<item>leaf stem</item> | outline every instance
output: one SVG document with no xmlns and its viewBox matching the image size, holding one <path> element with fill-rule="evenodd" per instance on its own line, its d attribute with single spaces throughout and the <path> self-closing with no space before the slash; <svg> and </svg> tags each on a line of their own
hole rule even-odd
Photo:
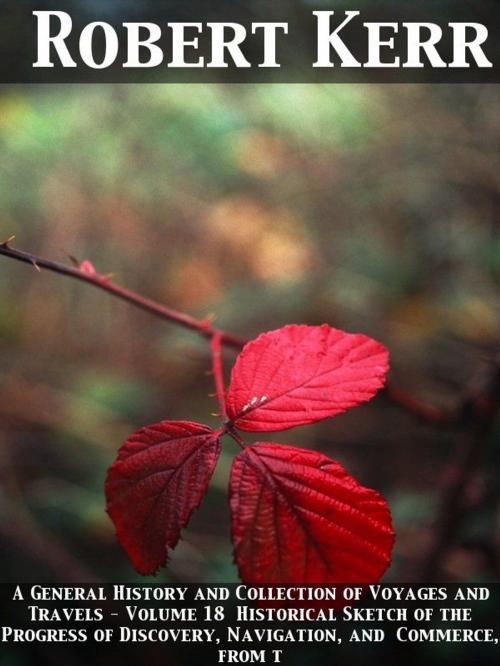
<svg viewBox="0 0 500 666">
<path fill-rule="evenodd" d="M 210 340 L 210 346 L 212 357 L 212 365 L 216 394 L 219 406 L 221 419 L 226 423 L 227 417 L 225 399 L 225 391 L 222 362 L 222 344 L 221 346 L 222 335 L 220 331 L 216 331 L 212 336 Z"/>
<path fill-rule="evenodd" d="M 243 449 L 247 448 L 247 444 L 239 434 L 232 426 L 228 425 L 226 425 L 225 432 L 227 434 L 239 445 L 241 449 Z"/>
</svg>

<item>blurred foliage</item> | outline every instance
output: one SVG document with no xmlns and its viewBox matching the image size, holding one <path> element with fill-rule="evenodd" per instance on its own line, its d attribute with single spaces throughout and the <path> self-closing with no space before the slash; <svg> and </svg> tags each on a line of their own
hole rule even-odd
<svg viewBox="0 0 500 666">
<path fill-rule="evenodd" d="M 409 392 L 439 406 L 455 400 L 497 348 L 500 329 L 500 237 L 498 233 L 500 154 L 499 89 L 491 86 L 372 86 L 269 85 L 255 86 L 144 86 L 7 87 L 0 98 L 0 237 L 16 234 L 18 247 L 64 262 L 69 255 L 91 259 L 97 270 L 150 297 L 200 316 L 215 315 L 217 324 L 249 337 L 288 322 L 326 323 L 376 336 L 392 350 L 392 378 Z M 104 508 L 103 485 L 106 469 L 124 438 L 136 427 L 163 418 L 209 419 L 215 410 L 206 345 L 189 332 L 170 326 L 92 289 L 0 258 L 0 559 L 6 580 L 138 580 L 117 545 Z M 464 434 L 421 425 L 381 396 L 366 406 L 316 426 L 272 438 L 326 451 L 364 482 L 388 495 L 398 531 L 395 562 L 386 580 L 413 580 L 435 516 L 437 497 Z M 159 580 L 228 582 L 237 579 L 230 548 L 226 487 L 234 446 L 227 442 L 208 495 Z M 444 564 L 443 576 L 453 580 L 498 579 L 498 458 L 500 431 L 492 432 L 488 470 L 473 489 L 463 530 Z"/>
</svg>

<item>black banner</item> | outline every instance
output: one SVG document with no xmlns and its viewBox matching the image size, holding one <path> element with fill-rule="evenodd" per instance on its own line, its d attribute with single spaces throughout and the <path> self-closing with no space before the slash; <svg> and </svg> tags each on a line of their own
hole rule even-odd
<svg viewBox="0 0 500 666">
<path fill-rule="evenodd" d="M 115 584 L 52 586 L 34 584 L 0 585 L 0 652 L 9 664 L 10 656 L 28 664 L 80 664 L 91 658 L 93 664 L 175 663 L 203 664 L 222 663 L 247 663 L 322 664 L 326 663 L 351 664 L 363 652 L 363 643 L 369 643 L 372 664 L 416 664 L 440 654 L 443 664 L 495 663 L 499 642 L 498 605 L 500 598 L 500 586 L 482 584 L 421 586 L 395 585 L 351 586 L 299 586 L 259 587 L 243 585 L 151 585 L 138 583 L 134 585 Z"/>
<path fill-rule="evenodd" d="M 500 14 L 498 3 L 491 0 L 455 2 L 451 0 L 413 2 L 405 0 L 396 3 L 379 0 L 340 1 L 332 0 L 285 0 L 241 2 L 222 0 L 215 2 L 159 0 L 90 2 L 86 0 L 4 0 L 0 5 L 0 83 L 221 82 L 471 82 L 500 82 Z"/>
</svg>

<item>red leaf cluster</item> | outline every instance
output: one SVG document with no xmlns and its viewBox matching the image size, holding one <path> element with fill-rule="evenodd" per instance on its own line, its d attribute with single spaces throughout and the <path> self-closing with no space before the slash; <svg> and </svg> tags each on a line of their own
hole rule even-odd
<svg viewBox="0 0 500 666">
<path fill-rule="evenodd" d="M 292 325 L 264 334 L 245 345 L 234 366 L 224 406 L 228 419 L 217 433 L 206 426 L 189 422 L 166 421 L 141 429 L 126 441 L 108 472 L 106 491 L 108 511 L 116 527 L 117 537 L 138 572 L 151 575 L 166 562 L 168 550 L 176 546 L 181 531 L 204 496 L 220 452 L 220 435 L 235 435 L 236 430 L 259 432 L 284 430 L 331 417 L 370 399 L 383 384 L 388 367 L 388 352 L 382 345 L 367 336 L 349 334 L 325 325 L 317 327 Z M 394 539 L 389 509 L 380 494 L 359 484 L 338 463 L 317 452 L 266 441 L 245 447 L 233 462 L 230 483 L 230 502 L 235 559 L 242 579 L 249 583 L 370 583 L 378 581 L 389 564 Z"/>
</svg>

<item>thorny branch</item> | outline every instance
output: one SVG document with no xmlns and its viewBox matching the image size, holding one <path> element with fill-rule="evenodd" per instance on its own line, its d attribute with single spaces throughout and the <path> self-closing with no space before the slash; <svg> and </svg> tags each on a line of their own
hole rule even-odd
<svg viewBox="0 0 500 666">
<path fill-rule="evenodd" d="M 76 267 L 69 266 L 42 258 L 10 247 L 10 239 L 0 244 L 0 254 L 31 265 L 36 269 L 43 269 L 73 278 L 90 284 L 161 318 L 197 332 L 205 338 L 211 339 L 216 333 L 220 334 L 221 343 L 232 348 L 239 349 L 247 342 L 241 338 L 214 328 L 209 320 L 198 320 L 186 314 L 167 307 L 140 295 L 113 282 L 109 276 L 97 274 L 88 260 Z"/>
<path fill-rule="evenodd" d="M 91 285 L 133 305 L 147 311 L 156 316 L 194 331 L 211 341 L 217 335 L 221 345 L 238 350 L 246 343 L 245 339 L 214 327 L 209 320 L 199 320 L 187 314 L 174 310 L 123 287 L 111 280 L 110 276 L 97 273 L 88 260 L 73 267 L 12 248 L 9 243 L 13 240 L 13 237 L 0 244 L 0 255 L 29 264 L 38 270 L 43 269 L 59 274 L 68 276 Z M 427 405 L 416 400 L 401 389 L 397 388 L 388 382 L 385 389 L 387 397 L 393 402 L 423 421 L 446 424 L 455 420 L 455 410 L 443 410 Z"/>
</svg>

